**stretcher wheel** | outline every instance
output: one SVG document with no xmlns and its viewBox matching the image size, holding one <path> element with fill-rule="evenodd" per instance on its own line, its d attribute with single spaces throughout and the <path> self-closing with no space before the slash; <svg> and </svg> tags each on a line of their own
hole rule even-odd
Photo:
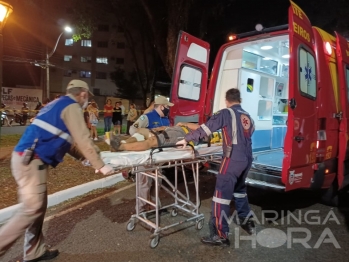
<svg viewBox="0 0 349 262">
<path fill-rule="evenodd" d="M 127 231 L 133 231 L 135 227 L 135 220 L 134 219 L 130 219 L 127 224 L 126 227 Z"/>
<path fill-rule="evenodd" d="M 160 241 L 160 239 L 159 235 L 153 235 L 149 241 L 149 244 L 151 248 L 156 248 L 158 245 Z"/>
<path fill-rule="evenodd" d="M 204 224 L 204 219 L 199 219 L 201 220 L 196 221 L 196 223 L 195 227 L 197 230 L 201 230 L 203 228 Z"/>
<path fill-rule="evenodd" d="M 171 215 L 172 217 L 176 217 L 178 214 L 178 212 L 176 208 L 173 208 L 171 211 Z"/>
</svg>

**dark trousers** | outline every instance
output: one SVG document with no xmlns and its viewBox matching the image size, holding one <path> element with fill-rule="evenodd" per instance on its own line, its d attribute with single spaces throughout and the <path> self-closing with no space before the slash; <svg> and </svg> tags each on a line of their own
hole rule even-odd
<svg viewBox="0 0 349 262">
<path fill-rule="evenodd" d="M 239 218 L 246 218 L 250 212 L 250 208 L 247 197 L 245 180 L 251 166 L 252 160 L 246 161 L 234 161 L 228 158 L 223 158 L 219 172 L 217 176 L 215 189 L 212 202 L 211 222 L 215 227 L 217 234 L 221 237 L 228 237 L 229 229 L 229 225 L 227 220 L 230 216 L 230 203 L 232 199 L 234 199 L 237 212 Z"/>
<path fill-rule="evenodd" d="M 130 135 L 129 131 L 131 124 L 132 126 L 134 122 L 130 121 L 127 121 L 127 128 L 126 132 L 129 136 Z"/>
<path fill-rule="evenodd" d="M 105 117 L 104 120 L 104 131 L 106 132 L 110 132 L 111 130 L 112 118 L 110 115 L 109 117 Z"/>
</svg>

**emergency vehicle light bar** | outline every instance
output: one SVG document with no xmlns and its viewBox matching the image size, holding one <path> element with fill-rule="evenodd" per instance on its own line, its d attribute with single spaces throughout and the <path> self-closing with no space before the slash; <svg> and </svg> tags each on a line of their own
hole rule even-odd
<svg viewBox="0 0 349 262">
<path fill-rule="evenodd" d="M 236 39 L 240 39 L 243 38 L 257 35 L 267 33 L 283 30 L 287 30 L 289 27 L 289 25 L 288 24 L 284 24 L 286 25 L 282 25 L 268 28 L 263 28 L 262 30 L 258 31 L 257 30 L 244 33 L 238 34 L 236 35 Z"/>
</svg>

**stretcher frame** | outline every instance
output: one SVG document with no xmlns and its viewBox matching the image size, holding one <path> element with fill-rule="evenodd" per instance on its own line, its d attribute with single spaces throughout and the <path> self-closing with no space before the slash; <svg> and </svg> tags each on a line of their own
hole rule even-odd
<svg viewBox="0 0 349 262">
<path fill-rule="evenodd" d="M 199 212 L 200 203 L 199 190 L 199 165 L 208 161 L 211 161 L 216 158 L 219 154 L 215 153 L 204 155 L 198 155 L 198 154 L 192 145 L 192 147 L 195 158 L 188 159 L 180 159 L 159 163 L 155 163 L 152 158 L 154 153 L 162 151 L 162 148 L 175 146 L 165 146 L 163 147 L 153 148 L 150 153 L 150 160 L 144 169 L 144 164 L 141 166 L 133 166 L 131 172 L 135 174 L 136 190 L 136 214 L 132 215 L 126 226 L 127 231 L 133 231 L 136 225 L 136 222 L 140 221 L 144 223 L 152 229 L 153 233 L 150 237 L 149 244 L 152 249 L 158 246 L 160 239 L 160 233 L 168 229 L 191 221 L 195 221 L 195 228 L 198 230 L 202 229 L 204 224 L 204 214 Z M 139 173 L 149 177 L 155 181 L 155 203 L 144 198 L 140 197 L 138 182 L 139 178 L 138 177 Z M 160 210 L 171 209 L 170 214 L 172 217 L 176 217 L 179 211 L 188 216 L 187 218 L 178 222 L 169 225 L 161 226 L 160 223 Z M 185 167 L 190 165 L 193 176 L 195 191 L 195 201 L 191 202 L 187 181 Z M 174 202 L 160 208 L 159 205 L 159 188 L 165 189 L 163 190 L 173 197 Z M 161 172 L 162 169 L 175 167 L 175 180 L 173 185 Z M 154 210 L 139 212 L 138 201 L 139 200 L 143 201 L 153 207 L 154 207 Z M 184 194 L 178 190 L 178 181 L 179 169 L 181 169 L 184 183 L 185 190 Z M 146 217 L 155 212 L 155 223 Z M 163 185 L 164 180 L 171 190 Z M 159 178 L 163 181 L 159 186 Z"/>
</svg>

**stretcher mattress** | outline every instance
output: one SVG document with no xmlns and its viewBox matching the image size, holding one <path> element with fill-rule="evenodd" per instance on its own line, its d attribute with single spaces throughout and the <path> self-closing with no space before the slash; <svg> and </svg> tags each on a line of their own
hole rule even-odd
<svg viewBox="0 0 349 262">
<path fill-rule="evenodd" d="M 134 167 L 139 166 L 159 163 L 163 163 L 176 160 L 193 159 L 197 158 L 199 156 L 195 156 L 193 149 L 190 147 L 182 149 L 176 148 L 163 148 L 161 152 L 154 151 L 151 162 L 151 150 L 136 152 L 129 151 L 121 152 L 115 152 L 105 151 L 101 152 L 101 157 L 105 164 L 110 164 L 116 169 L 120 169 L 130 167 Z M 222 153 L 222 145 L 211 145 L 209 148 L 206 144 L 202 144 L 194 147 L 200 157 L 203 157 L 213 155 L 218 155 Z"/>
</svg>

